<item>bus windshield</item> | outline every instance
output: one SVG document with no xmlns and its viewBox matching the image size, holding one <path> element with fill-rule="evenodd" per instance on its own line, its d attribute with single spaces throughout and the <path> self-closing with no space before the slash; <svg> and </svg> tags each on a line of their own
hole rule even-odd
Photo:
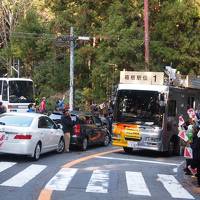
<svg viewBox="0 0 200 200">
<path fill-rule="evenodd" d="M 150 91 L 130 90 L 118 90 L 117 94 L 114 112 L 114 120 L 117 122 L 133 122 L 138 124 L 155 125 L 161 125 L 162 121 L 162 115 L 161 110 L 159 104 L 159 93 L 155 91 Z"/>
<path fill-rule="evenodd" d="M 10 80 L 9 83 L 9 102 L 12 103 L 32 103 L 33 101 L 33 83 L 32 81 L 16 80 Z"/>
</svg>

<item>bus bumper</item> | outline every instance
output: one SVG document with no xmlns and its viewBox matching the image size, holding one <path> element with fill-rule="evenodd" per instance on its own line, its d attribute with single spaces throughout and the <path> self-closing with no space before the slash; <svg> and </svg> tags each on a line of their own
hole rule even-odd
<svg viewBox="0 0 200 200">
<path fill-rule="evenodd" d="M 163 149 L 162 150 L 162 145 L 161 141 L 152 142 L 143 140 L 139 141 L 134 141 L 130 140 L 132 141 L 126 140 L 117 140 L 113 138 L 112 143 L 113 146 L 126 147 L 127 147 L 137 150 L 147 150 L 162 151 Z"/>
</svg>

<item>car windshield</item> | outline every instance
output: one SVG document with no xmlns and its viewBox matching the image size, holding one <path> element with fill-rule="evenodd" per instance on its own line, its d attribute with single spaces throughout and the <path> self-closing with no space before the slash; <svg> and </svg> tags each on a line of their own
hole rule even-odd
<svg viewBox="0 0 200 200">
<path fill-rule="evenodd" d="M 15 80 L 13 81 L 9 81 L 9 99 L 10 103 L 32 103 L 33 101 L 33 82 L 31 81 L 27 81 Z"/>
<path fill-rule="evenodd" d="M 159 93 L 154 91 L 149 91 L 129 90 L 119 90 L 117 94 L 115 110 L 114 113 L 114 117 L 116 121 L 121 122 L 132 122 L 140 124 L 155 125 L 160 125 L 160 124 L 162 120 L 162 115 L 160 111 L 161 110 L 159 104 Z"/>
<path fill-rule="evenodd" d="M 33 120 L 33 117 L 24 116 L 20 116 L 6 115 L 2 115 L 4 116 L 0 116 L 0 125 L 16 126 L 19 127 L 29 127 L 31 124 Z"/>
</svg>

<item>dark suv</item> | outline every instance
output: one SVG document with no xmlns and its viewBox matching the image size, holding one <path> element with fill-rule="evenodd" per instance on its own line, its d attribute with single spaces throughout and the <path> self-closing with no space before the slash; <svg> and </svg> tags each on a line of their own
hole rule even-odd
<svg viewBox="0 0 200 200">
<path fill-rule="evenodd" d="M 71 113 L 71 117 L 74 123 L 73 132 L 71 135 L 70 145 L 74 145 L 79 146 L 81 149 L 85 151 L 87 149 L 88 145 L 101 144 L 105 146 L 106 146 L 110 143 L 111 139 L 111 135 L 108 129 L 105 126 L 104 127 L 100 118 L 96 116 L 94 116 L 90 113 L 86 112 L 72 111 Z M 61 113 L 52 113 L 49 117 L 58 124 L 62 123 L 61 122 Z"/>
</svg>

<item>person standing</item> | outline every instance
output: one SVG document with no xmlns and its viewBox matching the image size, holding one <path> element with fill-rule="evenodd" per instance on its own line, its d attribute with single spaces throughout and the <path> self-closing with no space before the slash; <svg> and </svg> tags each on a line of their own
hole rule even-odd
<svg viewBox="0 0 200 200">
<path fill-rule="evenodd" d="M 3 104 L 3 102 L 0 102 L 0 114 L 2 114 L 6 112 L 6 108 Z"/>
<path fill-rule="evenodd" d="M 34 106 L 35 105 L 31 103 L 28 105 L 28 109 L 27 112 L 35 112 Z"/>
<path fill-rule="evenodd" d="M 70 113 L 68 109 L 64 109 L 63 112 L 63 116 L 62 114 L 61 119 L 62 129 L 64 133 L 65 145 L 65 152 L 69 152 L 70 140 L 70 136 L 73 130 L 73 122 L 71 118 Z"/>
<path fill-rule="evenodd" d="M 47 98 L 43 97 L 41 103 L 40 102 L 39 112 L 43 114 L 44 113 L 46 112 L 46 99 Z"/>
</svg>

